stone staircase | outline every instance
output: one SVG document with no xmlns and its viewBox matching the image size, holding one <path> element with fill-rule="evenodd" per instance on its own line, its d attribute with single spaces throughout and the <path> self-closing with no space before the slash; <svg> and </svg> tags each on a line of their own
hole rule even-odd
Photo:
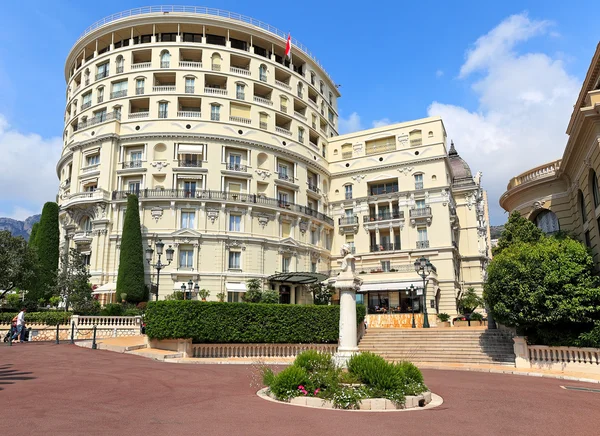
<svg viewBox="0 0 600 436">
<path fill-rule="evenodd" d="M 360 351 L 367 351 L 375 353 L 391 361 L 399 361 L 406 360 L 415 363 L 439 363 L 480 364 L 509 365 L 514 366 L 515 360 L 512 337 L 509 333 L 498 330 L 463 328 L 400 329 L 368 328 L 359 345 Z"/>
</svg>

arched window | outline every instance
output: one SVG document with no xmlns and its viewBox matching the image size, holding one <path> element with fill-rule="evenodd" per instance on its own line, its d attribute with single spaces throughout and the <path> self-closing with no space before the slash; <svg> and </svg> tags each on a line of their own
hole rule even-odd
<svg viewBox="0 0 600 436">
<path fill-rule="evenodd" d="M 598 188 L 598 181 L 597 176 L 594 170 L 591 170 L 589 176 L 591 180 L 591 188 L 593 195 L 594 203 L 594 207 L 597 208 L 600 204 L 600 192 Z"/>
<path fill-rule="evenodd" d="M 311 80 L 311 84 L 314 86 L 316 82 L 316 74 L 312 71 L 310 72 Z"/>
<path fill-rule="evenodd" d="M 580 189 L 578 192 L 578 200 L 583 223 L 587 222 L 587 215 L 585 203 L 585 199 L 582 191 Z"/>
<path fill-rule="evenodd" d="M 119 55 L 116 59 L 116 74 L 123 73 L 124 69 L 124 60 L 123 56 Z"/>
<path fill-rule="evenodd" d="M 303 84 L 300 82 L 298 82 L 297 87 L 297 94 L 299 98 L 303 98 Z"/>
<path fill-rule="evenodd" d="M 165 50 L 162 53 L 161 51 L 160 60 L 160 64 L 161 68 L 169 68 L 170 66 L 170 59 L 171 55 L 170 55 L 169 51 Z"/>
<path fill-rule="evenodd" d="M 214 71 L 221 71 L 221 57 L 219 53 L 216 52 L 212 54 L 211 59 L 211 69 Z"/>
<path fill-rule="evenodd" d="M 558 232 L 560 229 L 559 221 L 554 212 L 548 210 L 544 210 L 536 216 L 535 221 L 536 226 L 540 229 L 546 234 L 552 234 Z"/>
<path fill-rule="evenodd" d="M 259 67 L 259 77 L 260 81 L 266 82 L 267 80 L 267 68 L 265 64 L 261 64 Z"/>
<path fill-rule="evenodd" d="M 320 81 L 319 88 L 321 94 L 324 94 L 324 82 L 322 81 Z"/>
<path fill-rule="evenodd" d="M 89 217 L 85 217 L 82 222 L 81 225 L 82 229 L 86 232 L 91 232 L 92 230 L 92 221 Z"/>
</svg>

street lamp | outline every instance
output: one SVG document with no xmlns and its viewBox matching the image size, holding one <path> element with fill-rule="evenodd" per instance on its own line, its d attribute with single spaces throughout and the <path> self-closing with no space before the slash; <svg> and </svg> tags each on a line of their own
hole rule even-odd
<svg viewBox="0 0 600 436">
<path fill-rule="evenodd" d="M 413 284 L 411 284 L 410 287 L 411 304 L 412 320 L 412 328 L 416 328 L 415 318 L 414 311 L 414 296 L 413 292 L 417 291 L 416 290 Z"/>
<path fill-rule="evenodd" d="M 173 259 L 174 250 L 170 245 L 166 250 L 166 256 L 167 264 L 163 264 L 161 261 L 161 257 L 163 254 L 164 246 L 165 244 L 160 240 L 155 243 L 156 251 L 158 256 L 158 260 L 156 264 L 152 264 L 151 261 L 153 257 L 154 250 L 149 246 L 145 251 L 146 259 L 149 265 L 157 270 L 157 278 L 156 301 L 158 301 L 160 271 L 171 263 Z"/>
<path fill-rule="evenodd" d="M 187 292 L 191 293 L 190 294 L 190 301 L 192 298 L 192 290 L 196 293 L 200 292 L 199 291 L 199 286 L 196 282 L 195 286 L 191 278 L 187 284 L 187 288 L 185 283 L 184 283 L 180 286 L 184 296 L 184 300 L 186 300 Z"/>
<path fill-rule="evenodd" d="M 430 328 L 427 312 L 427 305 L 426 282 L 426 278 L 430 275 L 432 271 L 435 271 L 435 267 L 431 263 L 429 260 L 422 256 L 422 257 L 414 262 L 414 267 L 417 274 L 421 276 L 423 280 L 424 319 L 423 328 Z"/>
</svg>

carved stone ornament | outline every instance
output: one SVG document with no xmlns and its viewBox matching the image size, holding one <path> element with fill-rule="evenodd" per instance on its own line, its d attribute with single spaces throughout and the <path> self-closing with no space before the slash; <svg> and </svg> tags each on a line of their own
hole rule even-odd
<svg viewBox="0 0 600 436">
<path fill-rule="evenodd" d="M 168 162 L 158 161 L 156 162 L 151 162 L 150 165 L 158 169 L 159 172 L 163 170 L 162 169 L 167 167 L 169 164 Z"/>
<path fill-rule="evenodd" d="M 352 176 L 351 175 L 351 179 L 355 180 L 358 183 L 366 177 L 366 175 L 364 174 L 360 174 Z"/>
<path fill-rule="evenodd" d="M 271 176 L 271 172 L 267 170 L 261 169 L 256 169 L 255 172 L 263 179 L 261 180 L 265 180 Z"/>
<path fill-rule="evenodd" d="M 298 223 L 299 228 L 302 233 L 302 234 L 306 233 L 306 232 L 308 228 L 308 221 L 304 220 L 300 220 L 299 225 Z"/>
<path fill-rule="evenodd" d="M 539 201 L 535 201 L 533 204 L 533 209 L 535 210 L 543 208 L 545 201 L 543 200 Z"/>
<path fill-rule="evenodd" d="M 297 255 L 297 251 L 286 246 L 280 246 L 277 253 L 285 255 L 290 255 L 296 257 Z"/>
<path fill-rule="evenodd" d="M 315 261 L 320 261 L 320 253 L 316 251 L 310 251 L 310 255 L 312 260 Z"/>
<path fill-rule="evenodd" d="M 410 174 L 413 171 L 414 167 L 412 166 L 404 166 L 406 167 L 402 167 L 398 168 L 398 171 L 402 173 L 406 176 Z"/>
<path fill-rule="evenodd" d="M 162 208 L 157 206 L 151 208 L 151 215 L 155 222 L 158 222 L 161 217 L 162 217 L 164 212 Z"/>
<path fill-rule="evenodd" d="M 441 194 L 443 205 L 443 206 L 447 206 L 448 204 L 448 199 L 449 195 L 446 189 L 442 189 Z"/>
<path fill-rule="evenodd" d="M 270 215 L 263 213 L 259 213 L 255 215 L 257 219 L 262 228 L 264 229 L 269 222 L 270 221 L 274 219 L 274 217 Z"/>
<path fill-rule="evenodd" d="M 97 229 L 93 230 L 92 235 L 96 236 L 99 235 L 106 235 L 108 232 L 106 228 L 104 229 Z"/>
<path fill-rule="evenodd" d="M 102 219 L 106 219 L 106 214 L 107 206 L 109 206 L 105 203 L 99 203 L 95 205 L 95 209 L 94 218 L 96 220 Z"/>
<path fill-rule="evenodd" d="M 397 139 L 400 146 L 402 147 L 406 147 L 408 144 L 409 135 L 407 134 L 400 134 L 402 135 L 398 135 Z"/>
<path fill-rule="evenodd" d="M 592 158 L 588 157 L 583 160 L 583 161 L 586 168 L 591 168 L 591 159 Z"/>
<path fill-rule="evenodd" d="M 231 249 L 237 249 L 246 250 L 246 245 L 243 243 L 237 240 L 227 240 L 225 243 L 226 248 Z"/>
<path fill-rule="evenodd" d="M 212 224 L 214 224 L 219 215 L 219 210 L 217 209 L 212 208 L 208 208 L 206 211 L 207 218 L 210 219 Z"/>
</svg>

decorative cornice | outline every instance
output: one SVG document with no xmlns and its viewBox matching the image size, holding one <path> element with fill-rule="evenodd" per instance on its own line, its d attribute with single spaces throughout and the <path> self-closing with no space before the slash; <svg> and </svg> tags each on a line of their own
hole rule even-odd
<svg viewBox="0 0 600 436">
<path fill-rule="evenodd" d="M 384 170 L 389 169 L 393 169 L 407 164 L 407 162 L 396 162 L 386 165 L 382 164 L 380 165 L 362 168 L 359 168 L 355 170 L 345 169 L 336 174 L 331 174 L 331 179 L 333 179 L 351 176 L 357 174 L 378 172 Z M 413 165 L 448 159 L 445 155 L 443 156 L 439 156 L 423 159 L 414 160 L 409 162 L 410 165 Z"/>
</svg>

